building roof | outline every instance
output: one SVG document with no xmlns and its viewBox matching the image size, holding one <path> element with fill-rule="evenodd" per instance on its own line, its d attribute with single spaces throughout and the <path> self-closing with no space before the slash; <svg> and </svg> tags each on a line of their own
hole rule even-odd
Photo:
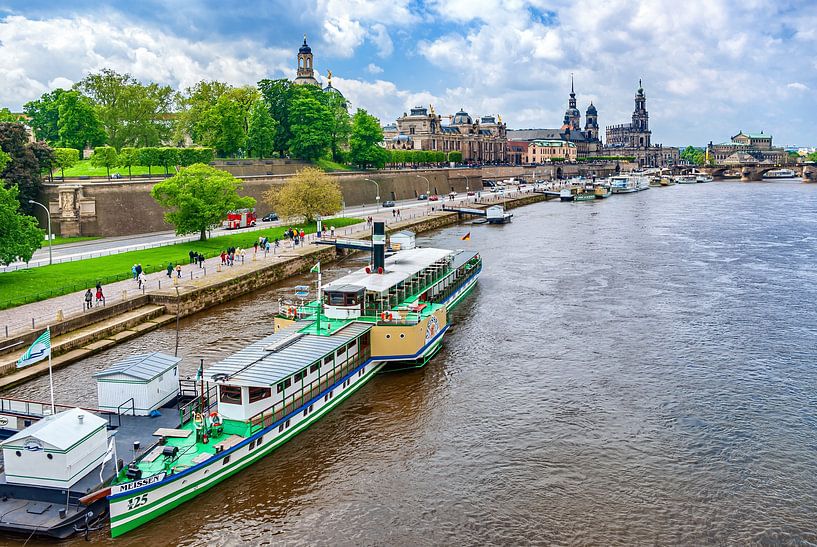
<svg viewBox="0 0 817 547">
<path fill-rule="evenodd" d="M 115 375 L 125 375 L 133 378 L 139 380 L 149 381 L 174 367 L 182 359 L 159 352 L 132 355 L 124 360 L 119 362 L 104 370 L 94 374 L 94 377 L 99 378 Z"/>
<path fill-rule="evenodd" d="M 302 46 L 299 49 L 299 53 L 304 54 L 309 54 L 311 53 L 311 49 L 307 42 L 306 36 L 304 34 L 304 38 Z"/>
<path fill-rule="evenodd" d="M 573 147 L 577 146 L 572 142 L 563 140 L 540 140 L 538 139 L 531 142 L 530 144 L 538 146 L 561 147 Z"/>
<path fill-rule="evenodd" d="M 460 131 L 458 127 L 445 126 L 441 126 L 440 129 L 442 133 L 455 133 L 459 135 Z"/>
<path fill-rule="evenodd" d="M 597 115 L 597 110 L 592 101 L 586 111 L 587 116 L 588 115 Z"/>
<path fill-rule="evenodd" d="M 325 286 L 324 290 L 332 290 L 334 285 L 345 285 L 349 284 L 363 286 L 368 290 L 381 293 L 437 262 L 454 253 L 450 250 L 433 248 L 416 248 L 398 252 L 386 259 L 383 274 L 367 273 L 364 268 L 351 273 Z"/>
<path fill-rule="evenodd" d="M 461 110 L 454 115 L 453 119 L 452 124 L 457 125 L 469 125 L 473 123 L 472 119 L 468 113 L 461 109 Z"/>
<path fill-rule="evenodd" d="M 66 450 L 98 429 L 107 425 L 107 420 L 80 408 L 75 408 L 47 416 L 2 442 L 0 446 L 17 445 L 21 442 L 31 438 L 41 441 L 61 450 Z M 81 423 L 79 416 L 83 416 Z"/>
<path fill-rule="evenodd" d="M 298 333 L 305 327 L 309 326 L 312 322 L 297 322 L 248 346 L 207 369 L 205 374 L 209 378 L 220 377 L 217 381 L 232 385 L 269 387 L 292 375 L 340 348 L 350 341 L 371 329 L 372 323 L 354 322 L 350 323 L 338 330 L 330 336 L 322 336 Z"/>
</svg>

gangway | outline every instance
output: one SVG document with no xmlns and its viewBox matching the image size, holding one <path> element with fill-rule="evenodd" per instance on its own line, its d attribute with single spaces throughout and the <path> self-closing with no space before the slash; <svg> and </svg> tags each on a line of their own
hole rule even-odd
<svg viewBox="0 0 817 547">
<path fill-rule="evenodd" d="M 313 241 L 314 244 L 325 245 L 331 245 L 341 249 L 347 249 L 372 252 L 373 247 L 372 242 L 367 240 L 363 240 L 340 238 L 320 238 Z"/>
<path fill-rule="evenodd" d="M 481 209 L 454 207 L 443 205 L 441 210 L 448 212 L 456 212 L 459 218 L 462 218 L 462 216 L 467 215 L 485 217 L 487 213 L 485 210 Z"/>
<path fill-rule="evenodd" d="M 535 189 L 531 191 L 536 194 L 540 194 L 545 196 L 549 199 L 559 198 L 560 196 L 560 192 L 556 191 L 548 191 Z"/>
</svg>

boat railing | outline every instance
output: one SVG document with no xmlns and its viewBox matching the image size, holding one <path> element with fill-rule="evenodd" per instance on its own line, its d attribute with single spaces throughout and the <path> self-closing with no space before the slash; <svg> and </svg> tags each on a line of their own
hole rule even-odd
<svg viewBox="0 0 817 547">
<path fill-rule="evenodd" d="M 364 351 L 360 351 L 351 359 L 339 367 L 335 367 L 329 372 L 303 386 L 303 388 L 277 402 L 270 407 L 256 414 L 249 419 L 252 433 L 268 427 L 328 388 L 370 357 L 370 352 L 367 347 Z"/>
<path fill-rule="evenodd" d="M 209 415 L 211 411 L 217 404 L 217 387 L 214 385 L 209 385 L 202 395 L 197 394 L 194 398 L 187 403 L 179 406 L 179 420 L 180 426 L 184 425 L 193 419 L 194 415 L 199 412 Z"/>
<path fill-rule="evenodd" d="M 41 418 L 52 414 L 50 403 L 21 399 L 2 397 L 0 400 L 0 413 L 17 414 L 37 418 Z M 57 413 L 72 409 L 77 407 L 77 405 L 54 404 L 56 414 Z M 86 411 L 102 414 L 109 414 L 108 411 L 93 408 L 79 407 Z"/>
</svg>

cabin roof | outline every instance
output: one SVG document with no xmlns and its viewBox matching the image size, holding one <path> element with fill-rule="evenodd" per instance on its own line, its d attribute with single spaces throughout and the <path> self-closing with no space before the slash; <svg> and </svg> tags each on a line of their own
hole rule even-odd
<svg viewBox="0 0 817 547">
<path fill-rule="evenodd" d="M 175 357 L 159 352 L 154 352 L 150 353 L 140 354 L 133 355 L 120 362 L 116 363 L 107 369 L 94 374 L 94 377 L 99 378 L 115 375 L 125 375 L 136 379 L 149 381 L 170 369 L 182 360 L 181 358 Z"/>
<path fill-rule="evenodd" d="M 305 368 L 332 352 L 336 351 L 350 341 L 371 329 L 372 325 L 361 322 L 351 322 L 328 336 L 298 333 L 313 322 L 297 322 L 280 330 L 276 333 L 263 338 L 208 368 L 205 374 L 209 378 L 222 374 L 228 376 L 219 383 L 232 385 L 269 387 Z M 293 340 L 288 345 L 286 340 Z"/>
<path fill-rule="evenodd" d="M 30 438 L 36 439 L 61 450 L 67 450 L 79 441 L 107 424 L 106 420 L 88 411 L 78 408 L 74 408 L 66 411 L 44 417 L 30 426 L 24 429 L 2 442 L 0 446 L 18 446 L 22 442 Z M 78 421 L 81 414 L 82 422 Z"/>
<path fill-rule="evenodd" d="M 324 286 L 324 290 L 333 290 L 336 285 L 351 285 L 364 286 L 367 290 L 381 293 L 437 262 L 452 254 L 451 250 L 432 248 L 417 248 L 400 251 L 385 259 L 384 274 L 366 273 L 365 267 Z"/>
</svg>

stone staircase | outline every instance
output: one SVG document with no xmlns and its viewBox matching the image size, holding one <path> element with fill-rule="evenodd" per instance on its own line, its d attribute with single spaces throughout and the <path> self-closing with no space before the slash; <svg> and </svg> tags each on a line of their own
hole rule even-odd
<svg viewBox="0 0 817 547">
<path fill-rule="evenodd" d="M 116 344 L 174 321 L 175 315 L 166 314 L 164 306 L 150 304 L 82 327 L 65 334 L 52 337 L 52 368 L 59 368 L 104 350 Z M 48 359 L 40 362 L 21 369 L 16 369 L 16 363 L 19 358 L 28 348 L 28 344 L 17 344 L 0 348 L 0 390 L 12 387 L 30 379 L 48 372 Z"/>
</svg>

